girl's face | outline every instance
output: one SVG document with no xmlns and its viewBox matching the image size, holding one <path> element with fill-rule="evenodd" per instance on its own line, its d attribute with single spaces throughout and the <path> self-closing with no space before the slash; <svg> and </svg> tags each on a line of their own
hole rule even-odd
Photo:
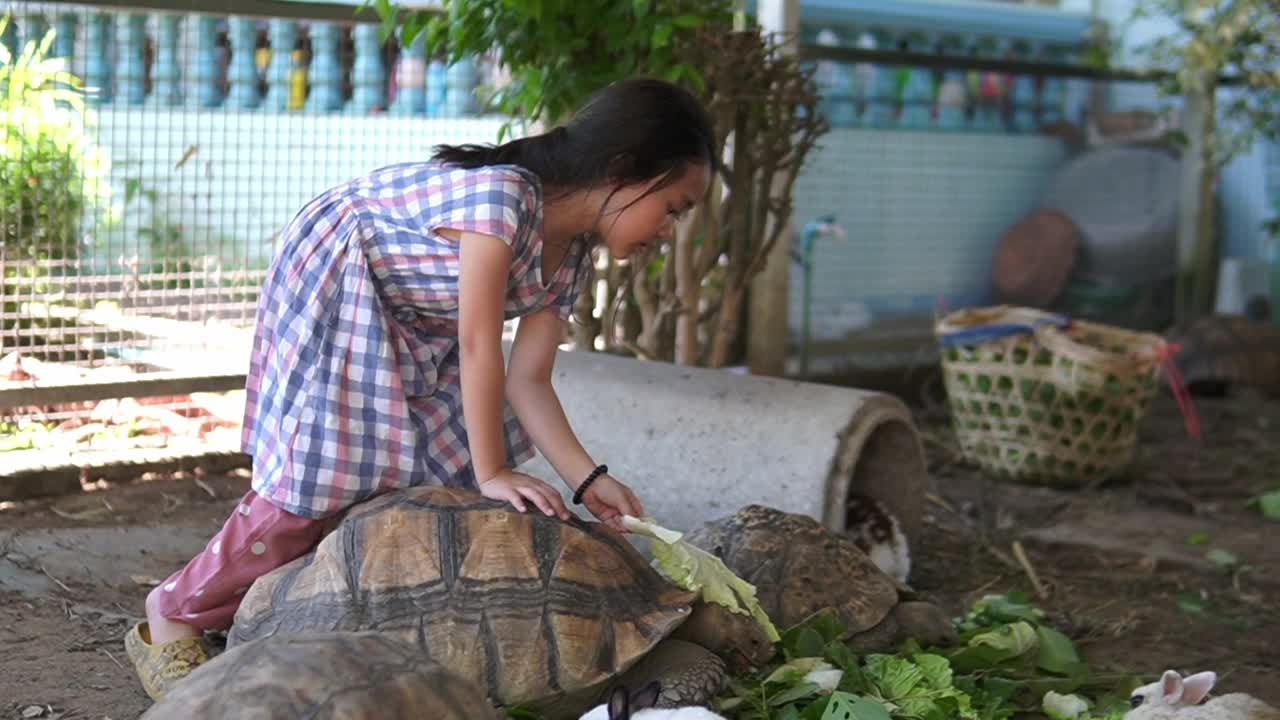
<svg viewBox="0 0 1280 720">
<path fill-rule="evenodd" d="M 672 238 L 675 225 L 707 193 L 711 180 L 710 168 L 705 164 L 690 164 L 678 180 L 656 191 L 649 192 L 650 188 L 659 183 L 661 177 L 645 183 L 621 187 L 609 199 L 603 209 L 598 231 L 612 256 L 619 259 L 633 256 Z"/>
</svg>

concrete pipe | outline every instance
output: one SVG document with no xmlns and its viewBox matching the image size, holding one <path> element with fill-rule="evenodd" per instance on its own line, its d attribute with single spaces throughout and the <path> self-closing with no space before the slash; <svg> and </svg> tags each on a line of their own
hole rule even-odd
<svg viewBox="0 0 1280 720">
<path fill-rule="evenodd" d="M 648 513 L 664 526 L 687 531 L 753 503 L 811 516 L 835 532 L 845 531 L 847 500 L 852 492 L 880 499 L 897 517 L 909 541 L 919 534 L 927 470 L 919 435 L 905 404 L 890 394 L 637 360 L 598 353 L 560 352 L 552 380 L 571 423 L 589 454 L 637 492 Z M 520 469 L 547 480 L 559 477 L 540 455 Z"/>
</svg>

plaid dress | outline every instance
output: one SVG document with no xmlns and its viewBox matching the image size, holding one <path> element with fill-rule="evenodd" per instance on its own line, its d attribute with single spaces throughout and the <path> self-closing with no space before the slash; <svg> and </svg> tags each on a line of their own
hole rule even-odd
<svg viewBox="0 0 1280 720">
<path fill-rule="evenodd" d="M 308 203 L 284 229 L 261 294 L 248 375 L 242 449 L 253 457 L 253 490 L 276 506 L 299 516 L 322 519 L 382 491 L 426 484 L 475 487 L 462 411 L 457 332 L 459 245 L 433 231 L 438 227 L 483 233 L 503 238 L 514 249 L 505 302 L 505 318 L 511 319 L 550 307 L 568 319 L 575 298 L 591 281 L 590 251 L 584 239 L 576 239 L 555 275 L 543 282 L 541 186 L 536 176 L 514 165 L 469 170 L 421 162 L 392 165 L 335 187 Z M 513 466 L 534 457 L 533 445 L 508 404 L 504 404 L 506 450 Z"/>
</svg>

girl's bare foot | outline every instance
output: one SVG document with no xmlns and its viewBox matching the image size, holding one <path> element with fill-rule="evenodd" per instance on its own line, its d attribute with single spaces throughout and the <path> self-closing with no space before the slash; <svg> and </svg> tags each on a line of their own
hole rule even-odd
<svg viewBox="0 0 1280 720">
<path fill-rule="evenodd" d="M 154 644 L 161 644 L 186 638 L 198 637 L 202 634 L 198 629 L 190 625 L 178 622 L 162 617 L 158 611 L 159 599 L 158 593 L 164 591 L 158 586 L 149 593 L 145 603 L 149 634 L 149 643 Z"/>
</svg>

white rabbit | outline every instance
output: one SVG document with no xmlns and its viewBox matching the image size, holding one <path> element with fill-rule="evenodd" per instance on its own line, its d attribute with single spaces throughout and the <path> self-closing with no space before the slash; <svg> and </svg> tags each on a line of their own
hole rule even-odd
<svg viewBox="0 0 1280 720">
<path fill-rule="evenodd" d="M 1280 720 L 1280 711 L 1260 700 L 1244 693 L 1232 693 L 1215 697 L 1200 705 L 1188 705 L 1144 704 L 1130 710 L 1125 714 L 1125 720 Z"/>
<path fill-rule="evenodd" d="M 1135 689 L 1130 697 L 1131 709 L 1125 714 L 1125 720 L 1280 720 L 1280 712 L 1263 702 L 1243 693 L 1233 693 L 1216 697 L 1200 705 L 1217 680 L 1214 672 L 1203 672 L 1183 677 L 1173 670 L 1166 670 L 1159 681 Z"/>
<path fill-rule="evenodd" d="M 1216 681 L 1216 674 L 1211 671 L 1200 672 L 1184 677 L 1173 670 L 1166 670 L 1160 680 L 1137 688 L 1131 693 L 1130 700 L 1131 709 L 1146 705 L 1162 705 L 1179 707 L 1199 704 L 1209 693 Z"/>
<path fill-rule="evenodd" d="M 599 705 L 580 717 L 580 720 L 728 720 L 702 706 L 692 706 L 668 709 L 658 709 L 653 707 L 661 693 L 660 684 L 656 681 L 633 693 L 629 693 L 625 687 L 618 686 L 613 689 L 606 704 Z"/>
<path fill-rule="evenodd" d="M 864 552 L 881 571 L 902 583 L 908 582 L 911 569 L 911 557 L 909 543 L 895 515 L 880 501 L 865 495 L 854 494 L 849 497 L 846 512 L 846 534 L 850 536 L 856 546 Z"/>
</svg>

